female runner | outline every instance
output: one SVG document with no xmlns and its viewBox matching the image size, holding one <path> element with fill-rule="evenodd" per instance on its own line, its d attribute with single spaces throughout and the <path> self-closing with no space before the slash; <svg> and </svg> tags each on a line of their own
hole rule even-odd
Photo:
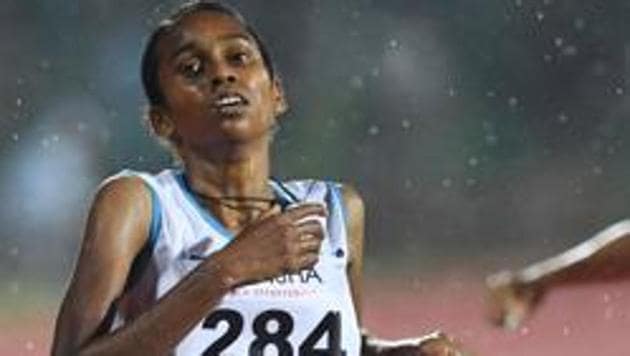
<svg viewBox="0 0 630 356">
<path fill-rule="evenodd" d="M 457 347 L 440 333 L 401 342 L 381 342 L 360 332 L 361 284 L 364 215 L 362 200 L 352 187 L 312 180 L 281 182 L 270 179 L 270 146 L 277 119 L 287 108 L 281 85 L 265 47 L 251 27 L 236 11 L 218 3 L 204 1 L 185 5 L 154 30 L 145 49 L 142 65 L 142 80 L 150 105 L 148 116 L 154 133 L 169 145 L 181 162 L 181 169 L 167 169 L 156 175 L 125 171 L 105 181 L 94 199 L 76 268 L 58 316 L 53 347 L 53 355 L 302 355 L 458 355 Z"/>
</svg>

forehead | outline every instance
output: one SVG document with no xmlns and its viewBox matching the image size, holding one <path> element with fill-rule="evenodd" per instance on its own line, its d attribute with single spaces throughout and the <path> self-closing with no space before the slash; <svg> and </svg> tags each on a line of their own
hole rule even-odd
<svg viewBox="0 0 630 356">
<path fill-rule="evenodd" d="M 174 30 L 163 38 L 158 47 L 160 56 L 164 55 L 168 56 L 178 52 L 183 47 L 192 45 L 201 46 L 207 46 L 225 41 L 238 40 L 243 40 L 252 43 L 256 43 L 248 31 L 238 20 L 229 15 L 214 11 L 201 11 L 187 15 L 176 24 Z"/>
</svg>

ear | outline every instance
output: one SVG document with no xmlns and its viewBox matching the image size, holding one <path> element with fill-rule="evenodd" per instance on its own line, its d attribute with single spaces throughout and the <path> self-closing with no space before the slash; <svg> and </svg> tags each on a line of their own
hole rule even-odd
<svg viewBox="0 0 630 356">
<path fill-rule="evenodd" d="M 274 113 L 276 117 L 280 116 L 288 111 L 288 102 L 287 102 L 284 90 L 281 79 L 277 77 L 273 79 L 273 88 L 272 88 L 274 99 Z"/>
<path fill-rule="evenodd" d="M 154 132 L 157 136 L 168 141 L 174 142 L 176 132 L 174 123 L 166 111 L 162 108 L 154 106 L 151 106 L 148 111 L 149 121 Z"/>
</svg>

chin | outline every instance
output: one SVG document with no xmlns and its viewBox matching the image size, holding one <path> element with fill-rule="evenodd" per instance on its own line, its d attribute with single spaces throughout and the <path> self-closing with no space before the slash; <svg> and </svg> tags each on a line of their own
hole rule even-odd
<svg viewBox="0 0 630 356">
<path fill-rule="evenodd" d="M 254 127 L 249 120 L 239 120 L 237 121 L 225 122 L 221 127 L 222 135 L 230 142 L 245 144 L 250 142 L 253 143 L 267 137 L 271 138 L 272 134 L 272 128 L 267 126 L 263 127 Z"/>
</svg>

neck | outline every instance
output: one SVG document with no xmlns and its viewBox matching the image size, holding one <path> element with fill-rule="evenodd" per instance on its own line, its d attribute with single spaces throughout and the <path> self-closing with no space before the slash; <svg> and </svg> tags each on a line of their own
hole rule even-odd
<svg viewBox="0 0 630 356">
<path fill-rule="evenodd" d="M 268 182 L 270 169 L 269 144 L 270 138 L 266 138 L 245 144 L 236 143 L 232 145 L 221 144 L 199 153 L 194 150 L 189 150 L 182 156 L 187 177 L 190 187 L 197 195 L 217 198 L 228 197 L 257 198 L 270 199 L 274 197 Z M 236 231 L 245 224 L 258 217 L 261 211 L 253 210 L 246 210 L 240 211 L 212 202 L 205 202 L 207 207 L 222 221 L 227 228 Z"/>
<path fill-rule="evenodd" d="M 262 139 L 252 143 L 244 144 L 235 143 L 230 145 L 223 144 L 207 149 L 201 154 L 191 151 L 185 155 L 184 164 L 191 188 L 197 192 L 208 196 L 219 197 L 229 196 L 234 197 L 269 197 L 269 190 L 268 183 L 270 167 L 269 146 L 268 139 Z"/>
</svg>

